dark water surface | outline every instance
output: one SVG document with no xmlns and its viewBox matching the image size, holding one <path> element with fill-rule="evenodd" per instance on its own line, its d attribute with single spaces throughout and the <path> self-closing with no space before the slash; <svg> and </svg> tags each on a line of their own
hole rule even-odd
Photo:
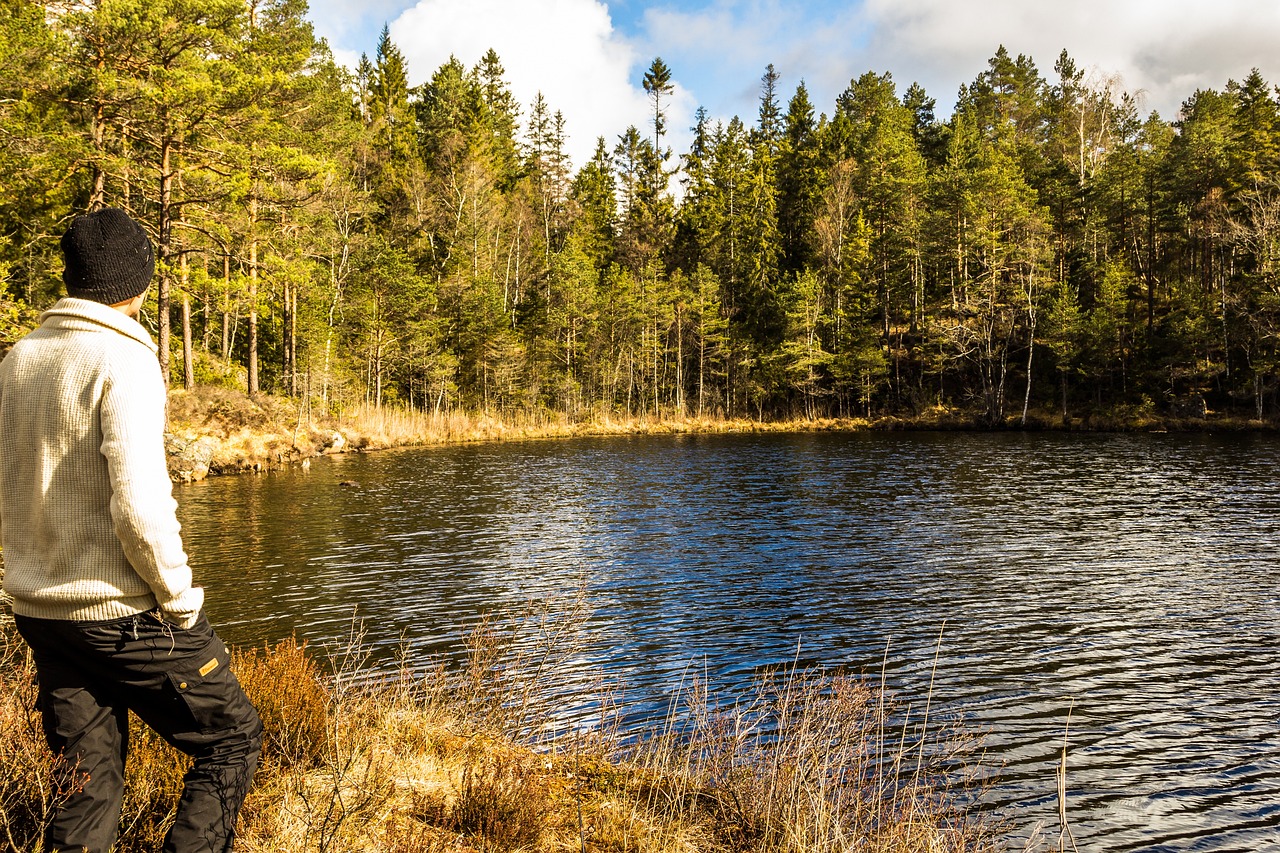
<svg viewBox="0 0 1280 853">
<path fill-rule="evenodd" d="M 933 703 L 987 731 L 990 759 L 1005 766 L 992 800 L 1024 835 L 1040 820 L 1056 833 L 1055 766 L 1070 711 L 1069 815 L 1081 851 L 1280 851 L 1280 438 L 1269 436 L 870 433 L 622 438 L 500 444 L 343 457 L 318 461 L 310 470 L 212 480 L 177 490 L 188 548 L 215 622 L 230 641 L 248 644 L 290 635 L 331 643 L 348 635 L 354 608 L 384 659 L 403 641 L 416 658 L 457 652 L 467 627 L 485 612 L 517 608 L 531 598 L 570 595 L 584 581 L 594 608 L 588 662 L 625 681 L 630 698 L 658 709 L 693 665 L 726 695 L 742 689 L 758 668 L 794 660 L 878 673 L 907 701 L 924 699 L 939 632 L 942 636 Z"/>
</svg>

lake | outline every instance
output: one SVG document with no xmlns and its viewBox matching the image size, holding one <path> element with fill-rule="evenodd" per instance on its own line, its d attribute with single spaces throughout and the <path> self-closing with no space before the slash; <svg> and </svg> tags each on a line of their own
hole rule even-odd
<svg viewBox="0 0 1280 853">
<path fill-rule="evenodd" d="M 942 433 L 877 432 L 600 438 L 476 445 L 325 458 L 303 471 L 214 479 L 176 489 L 186 543 L 212 619 L 229 641 L 249 645 L 296 635 L 321 644 L 340 643 L 362 619 L 375 662 L 388 662 L 402 647 L 415 662 L 457 655 L 466 632 L 485 612 L 510 613 L 532 600 L 562 599 L 583 588 L 592 607 L 582 664 L 621 682 L 634 708 L 659 714 L 692 667 L 725 697 L 742 693 L 760 668 L 793 662 L 881 675 L 902 702 L 925 702 L 938 653 L 932 705 L 985 733 L 989 761 L 1003 768 L 988 801 L 1022 838 L 1040 821 L 1057 836 L 1055 764 L 1068 737 L 1068 816 L 1080 851 L 1280 851 L 1280 437 L 1265 435 Z"/>
</svg>

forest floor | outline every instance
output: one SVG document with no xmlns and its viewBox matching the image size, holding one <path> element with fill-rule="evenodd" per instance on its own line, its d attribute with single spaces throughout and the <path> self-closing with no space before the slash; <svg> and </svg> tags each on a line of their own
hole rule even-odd
<svg viewBox="0 0 1280 853">
<path fill-rule="evenodd" d="M 249 394 L 205 385 L 191 392 L 176 390 L 170 393 L 167 447 L 171 474 L 176 481 L 197 480 L 209 475 L 264 471 L 289 466 L 319 455 L 406 447 L 506 440 L 527 440 L 582 436 L 700 433 L 895 430 L 983 430 L 1000 429 L 1139 432 L 1275 431 L 1277 423 L 1212 413 L 1172 416 L 1134 410 L 1072 418 L 1042 411 L 1030 411 L 1024 424 L 1020 413 L 993 425 L 975 414 L 936 406 L 911 417 L 896 416 L 762 420 L 698 416 L 586 417 L 576 420 L 544 413 L 504 415 L 462 412 L 434 413 L 387 407 L 358 406 L 325 413 L 291 398 Z"/>
</svg>

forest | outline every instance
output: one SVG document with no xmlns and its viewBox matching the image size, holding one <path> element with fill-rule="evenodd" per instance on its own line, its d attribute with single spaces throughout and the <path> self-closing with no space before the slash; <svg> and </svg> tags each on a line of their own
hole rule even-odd
<svg viewBox="0 0 1280 853">
<path fill-rule="evenodd" d="M 159 341 L 161 365 L 173 388 L 212 384 L 297 398 L 330 410 L 354 404 L 442 412 L 540 413 L 575 420 L 608 417 L 907 417 L 952 410 L 989 425 L 1150 413 L 1273 420 L 1280 412 L 1280 92 L 1259 73 L 1188 94 L 1176 118 L 1143 113 L 1141 93 L 1061 52 L 1049 71 L 1001 46 L 959 93 L 949 118 L 918 84 L 901 89 L 889 73 L 857 73 L 832 105 L 814 105 L 803 82 L 784 90 L 779 69 L 761 69 L 757 115 L 720 120 L 699 109 L 689 151 L 668 146 L 668 105 L 678 71 L 655 57 L 642 77 L 652 113 L 616 139 L 599 138 L 590 161 L 574 167 L 565 151 L 572 128 L 545 98 L 518 104 L 494 50 L 471 68 L 452 58 L 415 87 L 387 29 L 353 72 L 338 65 L 310 28 L 305 0 L 0 0 L 0 353 L 61 293 L 58 237 L 79 211 L 122 206 L 147 226 L 157 247 L 158 275 L 144 317 Z"/>
</svg>

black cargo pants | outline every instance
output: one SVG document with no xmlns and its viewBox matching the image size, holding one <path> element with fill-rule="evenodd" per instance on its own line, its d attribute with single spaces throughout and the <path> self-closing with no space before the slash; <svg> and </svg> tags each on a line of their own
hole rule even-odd
<svg viewBox="0 0 1280 853">
<path fill-rule="evenodd" d="M 231 849 L 236 818 L 257 765 L 263 725 L 230 669 L 229 653 L 202 613 L 193 627 L 186 630 L 162 621 L 154 611 L 125 619 L 102 622 L 73 622 L 16 616 L 16 627 L 33 651 L 39 685 L 38 694 L 46 738 L 60 765 L 65 798 L 46 834 L 44 850 L 107 853 L 116 840 L 122 803 L 124 762 L 128 747 L 128 710 L 133 711 L 168 742 L 195 760 L 186 775 L 176 818 L 162 849 L 168 853 L 222 853 Z"/>
</svg>

